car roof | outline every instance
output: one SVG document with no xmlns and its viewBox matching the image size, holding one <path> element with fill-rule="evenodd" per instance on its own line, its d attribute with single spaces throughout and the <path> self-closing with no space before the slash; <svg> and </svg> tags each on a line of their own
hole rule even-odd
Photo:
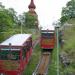
<svg viewBox="0 0 75 75">
<path fill-rule="evenodd" d="M 31 37 L 31 34 L 16 34 L 12 36 L 6 40 L 1 43 L 0 44 L 1 45 L 7 45 L 11 44 L 13 46 L 21 46 L 25 43 L 23 42 L 26 42 L 29 37 Z"/>
</svg>

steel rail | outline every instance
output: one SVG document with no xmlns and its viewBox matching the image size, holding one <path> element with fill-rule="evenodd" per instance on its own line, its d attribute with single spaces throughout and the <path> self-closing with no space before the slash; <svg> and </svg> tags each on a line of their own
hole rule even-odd
<svg viewBox="0 0 75 75">
<path fill-rule="evenodd" d="M 37 66 L 35 70 L 32 75 L 47 75 L 49 62 L 50 62 L 50 54 L 51 56 L 50 52 L 44 52 L 43 54 L 42 52 L 41 58 L 38 65 Z"/>
</svg>

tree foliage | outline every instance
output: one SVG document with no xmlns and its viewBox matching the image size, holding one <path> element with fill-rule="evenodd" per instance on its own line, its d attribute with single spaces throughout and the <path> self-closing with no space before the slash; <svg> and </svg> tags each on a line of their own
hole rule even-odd
<svg viewBox="0 0 75 75">
<path fill-rule="evenodd" d="M 29 28 L 36 28 L 36 26 L 35 22 L 37 21 L 37 17 L 32 15 L 29 13 L 25 13 L 25 26 Z"/>
<path fill-rule="evenodd" d="M 5 9 L 5 5 L 4 7 L 0 2 L 0 32 L 6 31 L 8 28 L 13 27 L 16 23 L 17 25 L 17 22 L 18 18 L 17 18 L 15 10 L 13 8 Z"/>
<path fill-rule="evenodd" d="M 23 12 L 23 14 L 18 16 L 18 25 L 26 26 L 25 25 L 25 14 Z"/>
<path fill-rule="evenodd" d="M 26 27 L 31 28 L 36 28 L 36 24 L 35 26 L 36 23 L 35 23 L 37 20 L 37 16 L 34 16 L 29 13 L 25 13 L 25 12 L 22 14 L 18 16 L 16 11 L 12 8 L 6 9 L 4 5 L 2 5 L 1 1 L 0 4 L 0 42 L 5 39 L 5 35 L 7 38 L 7 34 L 9 34 L 5 32 L 11 32 L 11 30 L 14 30 L 15 26 L 17 28 L 21 28 L 22 25 L 23 27 L 22 28 Z M 20 30 L 18 32 L 21 30 L 17 29 Z"/>
<path fill-rule="evenodd" d="M 73 0 L 69 1 L 66 5 L 67 6 L 62 8 L 62 14 L 61 12 L 62 17 L 61 17 L 60 21 L 63 23 L 69 19 L 74 18 L 75 18 L 75 0 Z"/>
<path fill-rule="evenodd" d="M 15 12 L 13 8 L 5 9 L 5 6 L 2 5 L 2 3 L 0 3 L 0 42 L 3 38 L 4 40 L 4 35 L 5 33 L 3 32 L 7 32 L 9 29 L 13 28 L 14 24 L 16 24 L 16 16 Z"/>
<path fill-rule="evenodd" d="M 0 12 L 0 32 L 7 30 L 7 27 L 12 26 L 12 22 L 13 23 L 10 16 L 9 15 L 7 10 L 5 9 L 1 11 Z"/>
<path fill-rule="evenodd" d="M 9 8 L 8 11 L 9 14 L 12 19 L 12 20 L 14 24 L 17 24 L 18 18 L 16 15 L 17 15 L 16 11 L 12 8 Z"/>
</svg>

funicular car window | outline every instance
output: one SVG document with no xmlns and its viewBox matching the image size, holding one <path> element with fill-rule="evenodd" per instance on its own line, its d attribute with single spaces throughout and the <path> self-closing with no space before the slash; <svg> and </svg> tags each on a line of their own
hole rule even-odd
<svg viewBox="0 0 75 75">
<path fill-rule="evenodd" d="M 27 56 L 26 55 L 27 50 L 25 46 L 24 45 L 22 52 L 22 57 L 23 59 Z"/>
<path fill-rule="evenodd" d="M 4 50 L 0 50 L 0 60 L 19 60 L 20 58 L 20 51 L 16 51 Z"/>
<path fill-rule="evenodd" d="M 47 38 L 48 39 L 49 38 L 50 39 L 54 37 L 54 33 L 42 33 L 41 36 L 42 34 L 42 38 Z"/>
<path fill-rule="evenodd" d="M 29 40 L 26 41 L 27 46 L 26 44 L 26 47 L 28 51 L 32 45 L 31 42 L 30 38 Z"/>
<path fill-rule="evenodd" d="M 27 40 L 24 47 L 23 46 L 22 53 L 22 58 L 24 59 L 26 56 L 26 52 L 30 50 L 30 48 L 32 45 L 32 43 L 31 38 Z"/>
</svg>

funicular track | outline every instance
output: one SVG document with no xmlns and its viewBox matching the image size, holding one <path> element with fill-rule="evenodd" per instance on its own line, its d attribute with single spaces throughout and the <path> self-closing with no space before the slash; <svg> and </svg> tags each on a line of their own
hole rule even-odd
<svg viewBox="0 0 75 75">
<path fill-rule="evenodd" d="M 43 52 L 41 56 L 41 58 L 37 67 L 36 68 L 36 69 L 33 74 L 34 75 L 47 75 L 48 67 L 49 63 L 51 59 L 51 53 L 49 52 Z"/>
</svg>

